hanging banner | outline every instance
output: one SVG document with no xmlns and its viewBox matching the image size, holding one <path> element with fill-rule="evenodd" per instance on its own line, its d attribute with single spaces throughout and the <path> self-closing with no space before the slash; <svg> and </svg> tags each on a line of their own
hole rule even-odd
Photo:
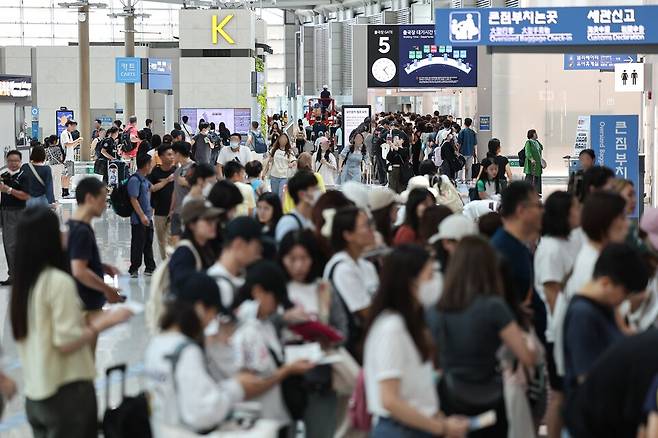
<svg viewBox="0 0 658 438">
<path fill-rule="evenodd" d="M 501 46 L 625 45 L 658 44 L 658 6 L 644 6 L 570 7 L 538 8 L 517 8 L 437 9 L 435 14 L 436 40 L 435 44 L 459 46 L 470 45 Z"/>
<path fill-rule="evenodd" d="M 598 164 L 613 169 L 616 177 L 631 180 L 639 193 L 640 182 L 639 177 L 639 117 L 635 115 L 592 115 L 590 119 L 592 138 L 592 148 L 596 153 Z M 636 208 L 632 217 L 637 217 L 640 201 L 638 196 Z"/>
</svg>

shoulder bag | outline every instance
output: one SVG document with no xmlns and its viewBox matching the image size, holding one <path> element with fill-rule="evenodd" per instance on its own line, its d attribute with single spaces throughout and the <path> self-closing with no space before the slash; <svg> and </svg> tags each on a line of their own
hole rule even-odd
<svg viewBox="0 0 658 438">
<path fill-rule="evenodd" d="M 45 188 L 46 184 L 45 183 L 36 170 L 36 169 L 32 163 L 28 163 L 28 165 L 32 173 L 41 185 Z"/>
</svg>

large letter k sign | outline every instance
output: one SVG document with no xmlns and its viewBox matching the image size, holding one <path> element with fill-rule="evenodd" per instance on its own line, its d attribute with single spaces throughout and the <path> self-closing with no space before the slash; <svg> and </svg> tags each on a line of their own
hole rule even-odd
<svg viewBox="0 0 658 438">
<path fill-rule="evenodd" d="M 212 43 L 217 45 L 218 39 L 218 34 L 222 36 L 225 41 L 230 44 L 235 44 L 235 42 L 227 32 L 223 29 L 233 17 L 233 15 L 228 15 L 218 24 L 217 19 L 218 21 L 217 15 L 212 15 Z"/>
</svg>

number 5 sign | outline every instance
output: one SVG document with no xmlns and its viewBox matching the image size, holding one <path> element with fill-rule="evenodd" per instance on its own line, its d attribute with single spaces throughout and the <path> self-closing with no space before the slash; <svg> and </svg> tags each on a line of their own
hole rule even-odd
<svg viewBox="0 0 658 438">
<path fill-rule="evenodd" d="M 393 25 L 368 25 L 368 87 L 397 87 L 399 84 L 399 26 Z"/>
</svg>

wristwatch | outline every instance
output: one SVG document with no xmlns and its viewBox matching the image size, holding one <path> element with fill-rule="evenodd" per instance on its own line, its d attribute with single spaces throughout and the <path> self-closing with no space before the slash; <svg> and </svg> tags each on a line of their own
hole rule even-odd
<svg viewBox="0 0 658 438">
<path fill-rule="evenodd" d="M 10 186 L 7 192 L 10 196 L 11 195 L 13 191 L 13 188 L 11 187 Z"/>
</svg>

